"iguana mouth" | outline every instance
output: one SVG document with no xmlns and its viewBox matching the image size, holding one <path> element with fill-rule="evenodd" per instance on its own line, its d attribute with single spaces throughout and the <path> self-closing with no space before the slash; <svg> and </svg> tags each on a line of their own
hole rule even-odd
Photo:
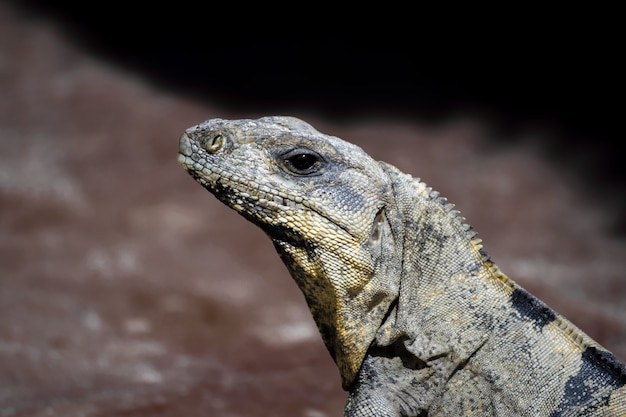
<svg viewBox="0 0 626 417">
<path fill-rule="evenodd" d="M 358 238 L 354 231 L 345 225 L 336 222 L 321 209 L 310 203 L 303 197 L 289 194 L 283 191 L 276 191 L 256 181 L 254 177 L 245 177 L 237 173 L 236 169 L 229 167 L 224 163 L 211 163 L 212 155 L 224 150 L 228 146 L 228 142 L 221 134 L 210 135 L 201 142 L 189 137 L 185 132 L 180 139 L 179 145 L 178 162 L 193 178 L 222 202 L 235 210 L 260 227 L 265 228 L 271 224 L 271 230 L 292 230 L 287 235 L 293 237 L 297 232 L 297 228 L 290 225 L 285 216 L 281 216 L 281 212 L 286 214 L 290 210 L 310 211 L 325 219 L 354 238 Z M 269 213 L 273 213 L 276 218 L 272 219 Z"/>
</svg>

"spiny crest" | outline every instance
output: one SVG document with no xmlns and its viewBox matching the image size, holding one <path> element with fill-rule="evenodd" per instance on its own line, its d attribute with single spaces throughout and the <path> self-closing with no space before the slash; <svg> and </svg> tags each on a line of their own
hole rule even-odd
<svg viewBox="0 0 626 417">
<path fill-rule="evenodd" d="M 446 197 L 441 196 L 438 191 L 434 190 L 418 177 L 412 177 L 407 174 L 413 184 L 416 191 L 430 200 L 436 202 L 447 213 L 454 219 L 465 232 L 466 236 L 480 253 L 483 261 L 490 262 L 490 258 L 483 250 L 482 239 L 478 238 L 476 232 L 471 225 L 465 223 L 466 218 L 462 216 L 458 210 L 454 210 L 455 205 L 448 202 Z"/>
</svg>

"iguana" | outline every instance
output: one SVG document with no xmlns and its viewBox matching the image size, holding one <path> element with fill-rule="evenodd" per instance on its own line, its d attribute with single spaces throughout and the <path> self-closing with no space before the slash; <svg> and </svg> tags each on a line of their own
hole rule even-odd
<svg viewBox="0 0 626 417">
<path fill-rule="evenodd" d="M 187 130 L 180 139 L 178 161 L 190 175 L 217 198 L 266 232 L 305 298 L 328 351 L 338 367 L 344 389 L 349 392 L 344 415 L 350 417 L 411 416 L 626 416 L 626 369 L 615 356 L 546 305 L 505 276 L 488 257 L 475 233 L 449 202 L 425 184 L 389 164 L 376 161 L 355 145 L 321 133 L 297 118 L 276 116 L 250 120 L 211 119 Z"/>
</svg>

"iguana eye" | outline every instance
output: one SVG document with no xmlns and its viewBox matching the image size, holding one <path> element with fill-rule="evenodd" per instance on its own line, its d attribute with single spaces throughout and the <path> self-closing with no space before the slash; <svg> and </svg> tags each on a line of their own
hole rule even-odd
<svg viewBox="0 0 626 417">
<path fill-rule="evenodd" d="M 282 167 L 291 173 L 298 175 L 310 175 L 318 172 L 323 166 L 325 161 L 320 155 L 313 151 L 308 149 L 295 149 L 284 153 L 281 157 Z"/>
</svg>

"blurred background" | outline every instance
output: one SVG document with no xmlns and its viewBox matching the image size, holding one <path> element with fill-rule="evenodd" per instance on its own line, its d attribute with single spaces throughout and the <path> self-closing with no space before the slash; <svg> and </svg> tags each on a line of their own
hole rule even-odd
<svg viewBox="0 0 626 417">
<path fill-rule="evenodd" d="M 337 372 L 318 335 L 302 297 L 265 236 L 198 186 L 176 163 L 177 138 L 188 127 L 211 117 L 242 118 L 284 113 L 305 119 L 321 131 L 357 143 L 373 156 L 421 178 L 453 202 L 483 238 L 486 249 L 505 272 L 626 361 L 626 236 L 622 121 L 623 71 L 615 10 L 410 10 L 388 8 L 341 11 L 319 5 L 280 6 L 202 5 L 186 2 L 141 8 L 118 2 L 0 1 L 0 416 L 292 416 L 315 417 L 341 415 L 345 398 Z"/>
</svg>

